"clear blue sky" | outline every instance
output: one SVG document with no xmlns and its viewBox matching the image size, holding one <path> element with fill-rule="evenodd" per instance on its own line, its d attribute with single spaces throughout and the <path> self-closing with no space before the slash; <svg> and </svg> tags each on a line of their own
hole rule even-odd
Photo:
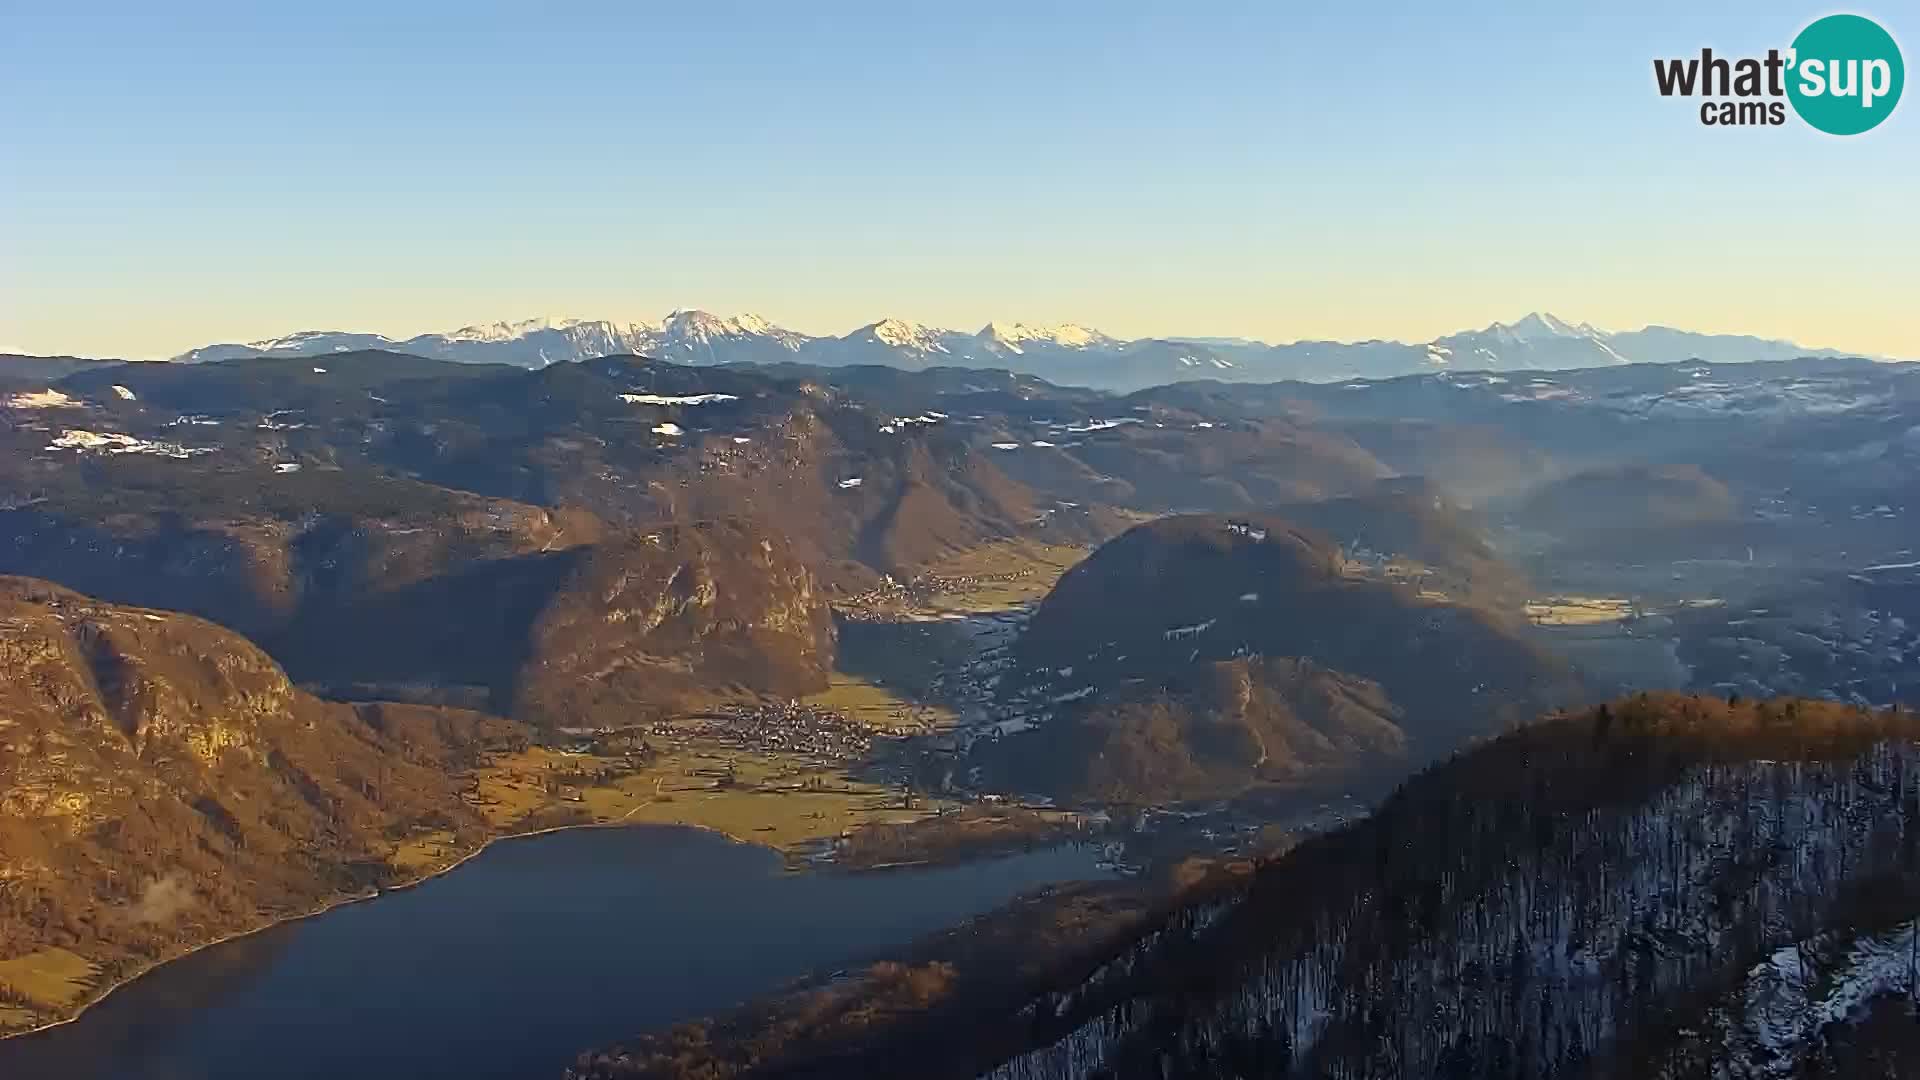
<svg viewBox="0 0 1920 1080">
<path fill-rule="evenodd" d="M 1440 5 L 1129 4 L 711 3 L 534 6 L 428 2 L 120 6 L 0 1 L 0 349 L 148 356 L 313 327 L 409 333 L 540 314 L 652 319 L 677 306 L 754 312 L 810 332 L 841 332 L 884 315 L 972 328 L 991 318 L 1083 322 L 1120 334 L 1239 334 L 1270 339 L 1424 337 L 1540 309 L 1614 328 L 1657 322 L 1919 357 L 1920 102 L 1905 102 L 1877 131 L 1846 140 L 1788 128 L 1704 129 L 1692 104 L 1655 95 L 1650 60 L 1713 48 L 1737 56 L 1783 46 L 1825 7 L 1726 2 L 1673 11 L 1511 3 L 1440 13 Z M 1915 57 L 1920 8 L 1885 3 L 1849 9 L 1880 19 Z"/>
</svg>

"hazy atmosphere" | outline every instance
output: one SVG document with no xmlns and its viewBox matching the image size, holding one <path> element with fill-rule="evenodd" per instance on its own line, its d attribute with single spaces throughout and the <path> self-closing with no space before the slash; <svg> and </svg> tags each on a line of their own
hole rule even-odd
<svg viewBox="0 0 1920 1080">
<path fill-rule="evenodd" d="M 1920 1077 L 1920 151 L 1900 43 L 1914 11 L 1830 12 L 1778 5 L 875 3 L 0 4 L 0 1078 L 12 1080 L 1907 1080 Z"/>
<path fill-rule="evenodd" d="M 52 5 L 5 2 L 0 23 L 0 349 L 148 358 L 312 328 L 376 331 L 394 337 L 543 314 L 625 321 L 684 307 L 755 313 L 805 332 L 838 334 L 885 316 L 972 330 L 990 320 L 1085 323 L 1115 335 L 1423 340 L 1541 309 L 1617 331 L 1653 324 L 1765 336 L 1877 355 L 1920 356 L 1920 325 L 1906 313 L 1920 285 L 1911 180 L 1920 170 L 1912 110 L 1865 137 L 1839 141 L 1808 130 L 1710 130 L 1653 92 L 1650 57 L 1785 46 L 1806 14 L 1792 5 L 1641 5 L 1547 12 L 1516 2 L 1445 13 L 1417 3 L 1306 13 L 1285 5 L 990 4 L 955 7 L 838 4 L 825 15 L 786 5 L 330 5 L 326 13 L 262 5 Z"/>
</svg>

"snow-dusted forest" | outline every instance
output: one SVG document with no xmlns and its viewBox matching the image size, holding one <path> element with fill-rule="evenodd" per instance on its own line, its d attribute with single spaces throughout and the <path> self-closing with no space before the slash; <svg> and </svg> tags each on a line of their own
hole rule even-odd
<svg viewBox="0 0 1920 1080">
<path fill-rule="evenodd" d="M 1516 735 L 1461 757 L 1412 782 L 1372 821 L 1308 844 L 1270 868 L 1231 912 L 1188 912 L 1138 944 L 1119 974 L 1038 1007 L 1080 1021 L 1072 1030 L 992 1071 L 993 1080 L 1052 1080 L 1072 1077 L 1292 1075 L 1334 1077 L 1795 1076 L 1823 1033 L 1887 994 L 1913 994 L 1920 865 L 1920 753 L 1909 716 L 1811 705 L 1729 706 L 1709 699 L 1647 699 Z"/>
</svg>

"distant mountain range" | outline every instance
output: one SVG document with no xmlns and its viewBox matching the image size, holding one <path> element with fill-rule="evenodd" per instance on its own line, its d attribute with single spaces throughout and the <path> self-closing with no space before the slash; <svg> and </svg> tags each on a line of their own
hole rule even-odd
<svg viewBox="0 0 1920 1080">
<path fill-rule="evenodd" d="M 208 345 L 175 358 L 194 363 L 260 356 L 313 356 L 375 348 L 467 363 L 500 363 L 529 368 L 612 355 L 636 354 L 692 365 L 796 362 L 827 366 L 876 364 L 914 370 L 943 366 L 1002 368 L 1039 376 L 1055 383 L 1127 390 L 1197 378 L 1247 382 L 1383 377 L 1437 370 L 1552 370 L 1697 360 L 1732 363 L 1847 354 L 1776 339 L 1698 333 L 1659 326 L 1614 333 L 1540 313 L 1419 343 L 1304 341 L 1282 344 L 1216 337 L 1123 340 L 1079 325 L 1034 326 L 994 322 L 975 332 L 934 328 L 889 317 L 840 336 L 811 336 L 751 315 L 723 317 L 696 310 L 680 310 L 655 323 L 540 319 L 488 324 L 403 339 L 347 331 L 305 331 L 253 343 Z"/>
</svg>

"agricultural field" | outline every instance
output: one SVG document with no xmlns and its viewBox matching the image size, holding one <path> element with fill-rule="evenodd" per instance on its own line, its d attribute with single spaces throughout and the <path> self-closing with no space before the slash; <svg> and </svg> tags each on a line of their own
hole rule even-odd
<svg viewBox="0 0 1920 1080">
<path fill-rule="evenodd" d="M 934 566 L 929 575 L 941 584 L 942 590 L 929 595 L 935 611 L 974 614 L 1032 605 L 1042 599 L 1065 572 L 1086 558 L 1091 549 L 1075 545 L 1053 545 L 1024 540 L 1005 540 L 954 555 Z"/>
<path fill-rule="evenodd" d="M 891 687 L 877 677 L 835 671 L 831 673 L 828 689 L 803 699 L 805 704 L 838 712 L 875 730 L 891 733 L 916 733 L 944 730 L 956 723 L 956 714 L 944 705 L 917 700 Z"/>
<path fill-rule="evenodd" d="M 1004 539 L 949 556 L 907 582 L 897 582 L 842 601 L 837 607 L 844 617 L 859 621 L 900 621 L 933 620 L 1015 610 L 1035 604 L 1047 594 L 1062 574 L 1089 555 L 1088 547 L 1046 544 L 1024 539 Z"/>
<path fill-rule="evenodd" d="M 1611 597 L 1557 596 L 1530 602 L 1524 608 L 1525 614 L 1535 625 L 1550 626 L 1578 626 L 1622 621 L 1634 614 L 1635 604 L 1631 599 Z"/>
<path fill-rule="evenodd" d="M 96 965 L 78 954 L 55 947 L 0 961 L 0 1029 L 27 1025 L 37 1019 L 43 1010 L 66 1008 L 81 1000 L 91 987 Z"/>
<path fill-rule="evenodd" d="M 673 824 L 711 828 L 744 841 L 787 850 L 870 824 L 904 824 L 936 814 L 944 804 L 914 796 L 911 807 L 899 789 L 852 777 L 843 765 L 801 755 L 743 752 L 719 743 L 690 742 L 662 748 L 638 766 L 629 759 L 536 747 L 500 758 L 476 772 L 469 797 L 497 830 L 508 831 L 551 824 Z M 398 868 L 427 869 L 454 854 L 451 834 L 429 834 L 400 845 L 388 860 Z"/>
</svg>

